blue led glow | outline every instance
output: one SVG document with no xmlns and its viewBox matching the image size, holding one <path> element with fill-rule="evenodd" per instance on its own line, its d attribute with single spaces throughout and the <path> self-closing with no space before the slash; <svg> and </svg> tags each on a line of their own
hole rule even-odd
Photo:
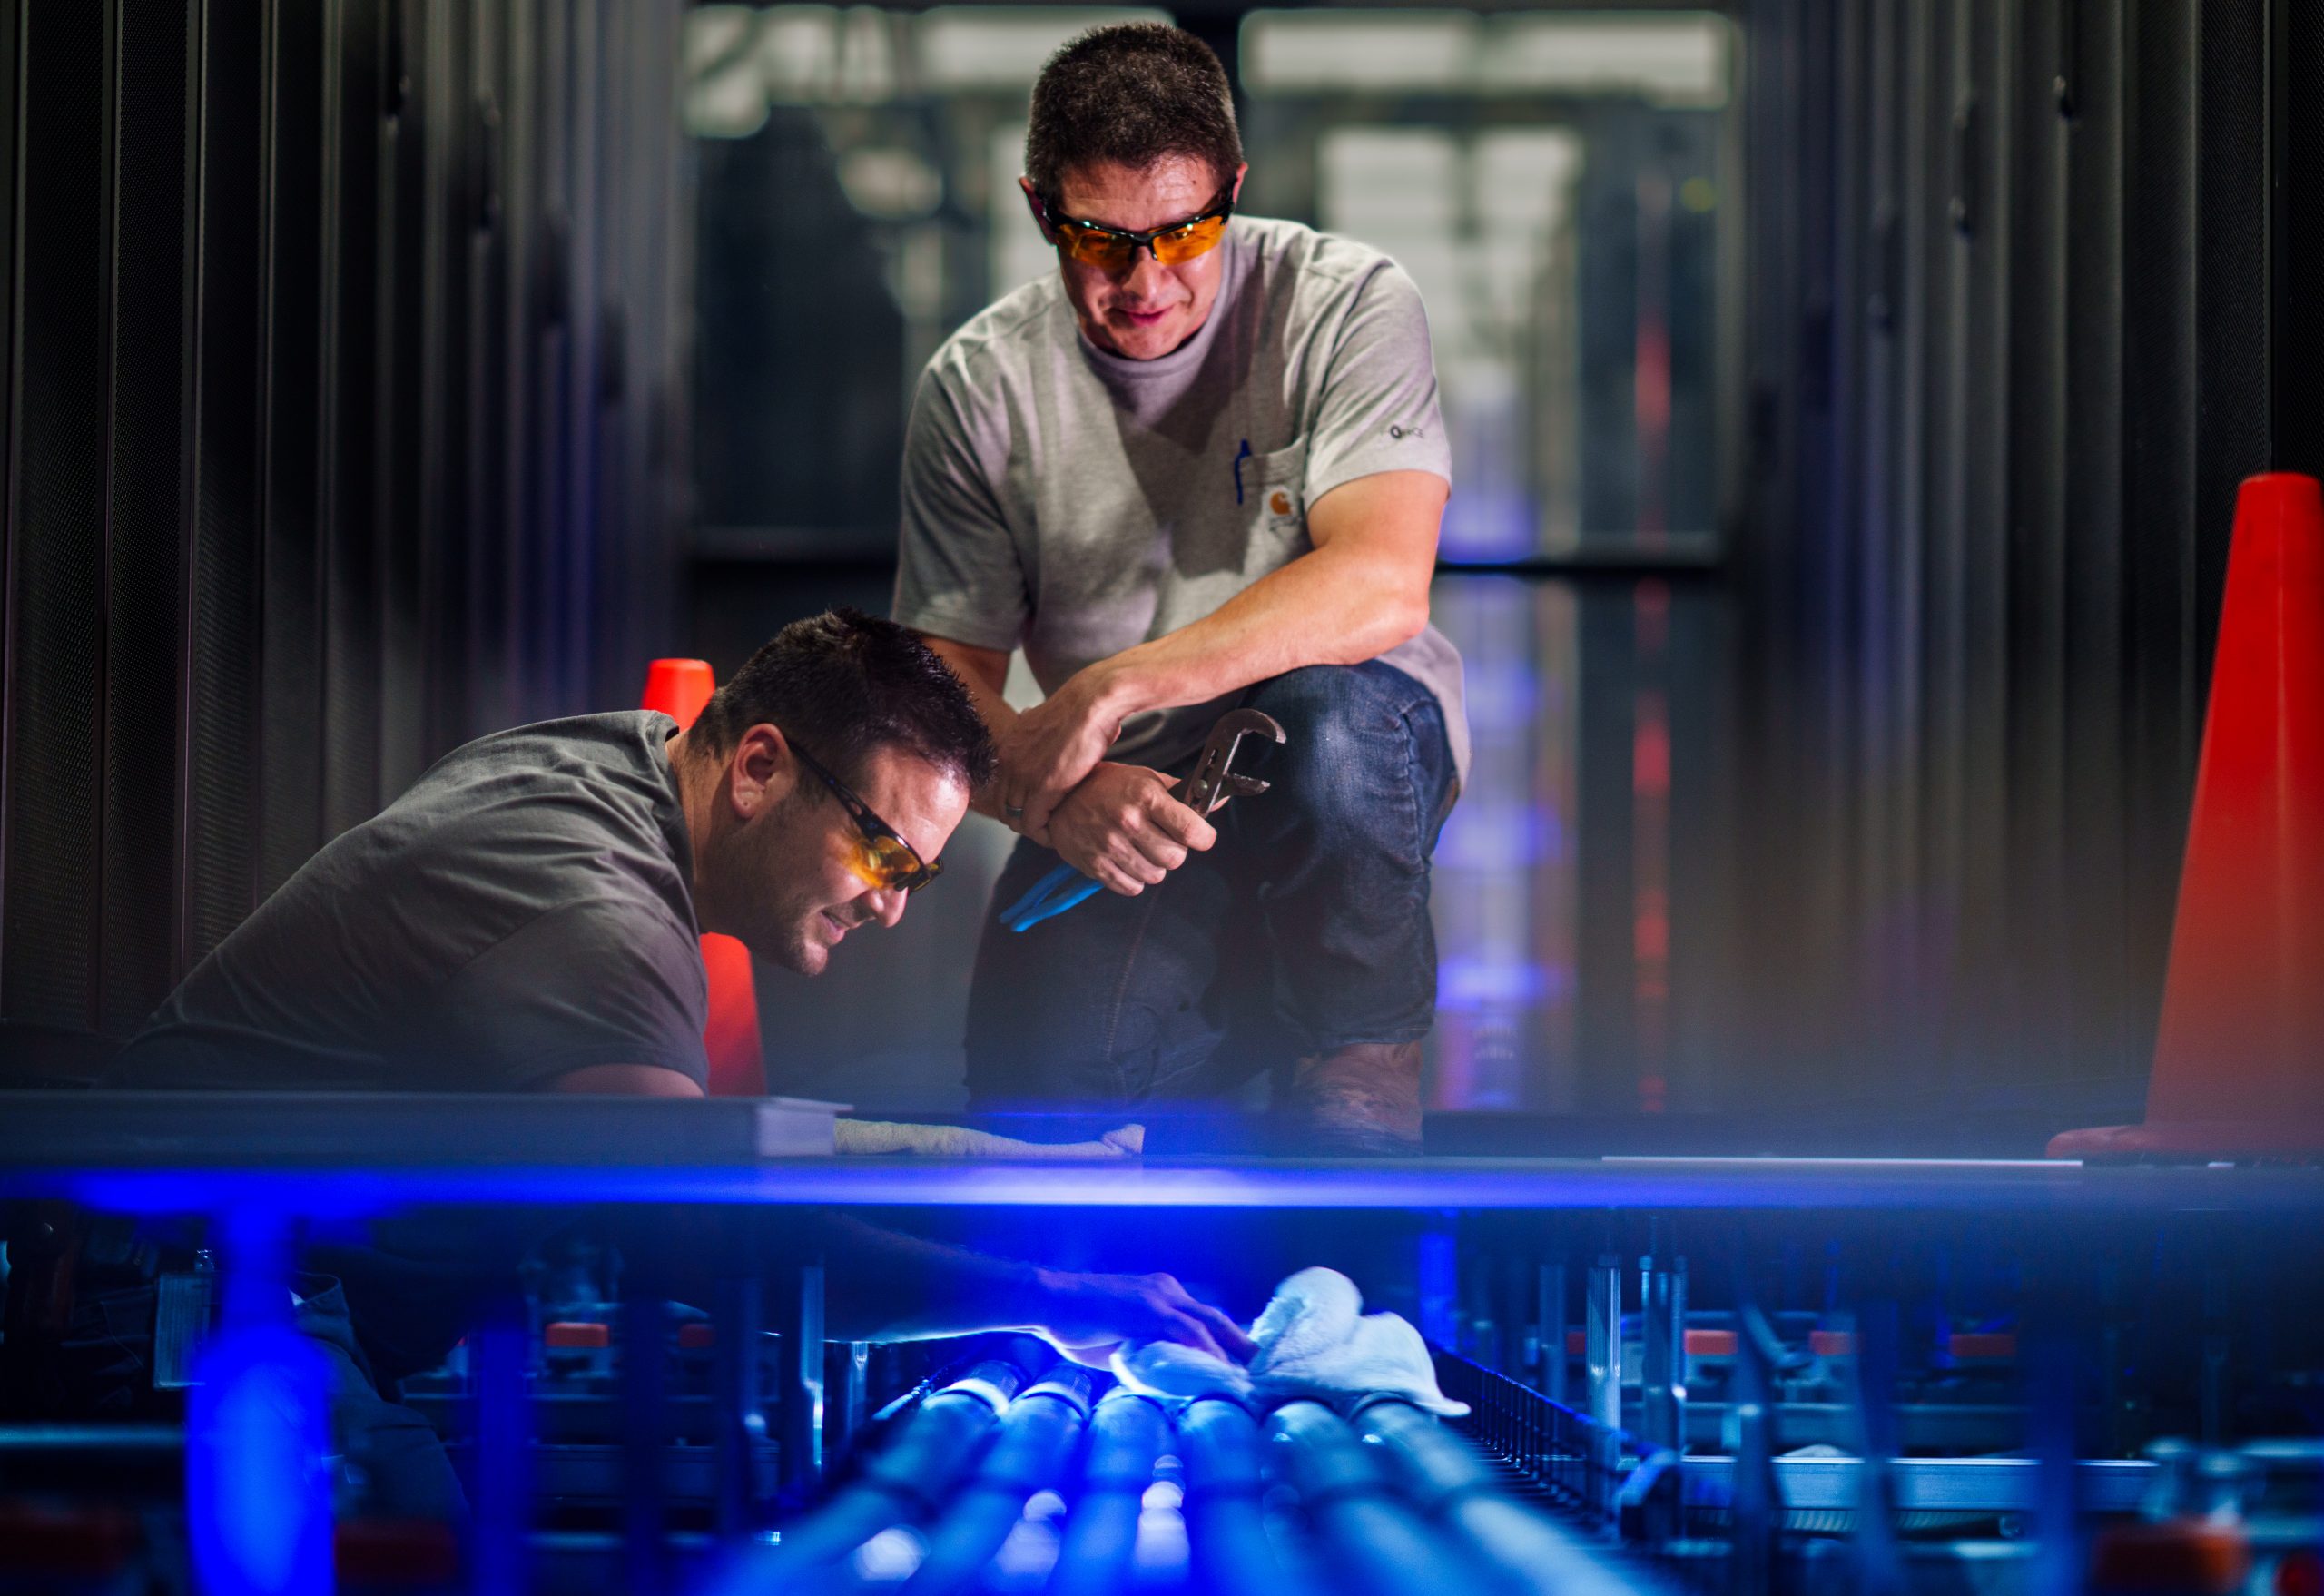
<svg viewBox="0 0 2324 1596">
<path fill-rule="evenodd" d="M 1446 823 L 1433 861 L 1437 869 L 1467 869 L 1502 874 L 1544 863 L 1563 863 L 1562 832 L 1551 812 L 1541 804 L 1500 803 L 1483 799 L 1457 807 Z"/>
<path fill-rule="evenodd" d="M 281 1168 L 272 1170 L 233 1169 L 45 1171 L 29 1177 L 74 1203 L 101 1211 L 122 1214 L 168 1215 L 212 1213 L 250 1205 L 271 1207 L 287 1188 L 302 1194 L 294 1209 L 281 1217 L 325 1220 L 336 1226 L 389 1212 L 414 1199 L 399 1172 L 338 1169 L 325 1171 Z M 0 1171 L 0 1184 L 5 1184 L 7 1171 Z"/>
<path fill-rule="evenodd" d="M 1455 495 L 1447 505 L 1440 537 L 1440 555 L 1449 563 L 1522 558 L 1535 552 L 1541 514 L 1531 495 L 1488 481 L 1472 481 Z"/>
<path fill-rule="evenodd" d="M 1458 1345 L 1457 1312 L 1459 1291 L 1459 1278 L 1456 1240 L 1450 1228 L 1434 1228 L 1423 1232 L 1418 1238 L 1417 1259 L 1419 1327 L 1423 1336 L 1442 1346 Z"/>
<path fill-rule="evenodd" d="M 153 1171 L 90 1177 L 24 1168 L 0 1169 L 0 1196 L 54 1196 L 103 1190 L 130 1212 L 227 1213 L 257 1203 L 286 1217 L 369 1204 L 577 1204 L 659 1202 L 761 1205 L 1380 1208 L 1778 1207 L 2163 1211 L 2230 1207 L 2244 1212 L 2324 1213 L 2324 1168 L 2086 1168 L 2071 1161 L 1817 1160 L 1780 1158 L 1311 1160 L 1246 1163 L 1161 1157 L 1103 1165 L 802 1157 L 730 1167 L 570 1168 L 551 1166 L 473 1169 Z"/>
<path fill-rule="evenodd" d="M 229 1330 L 206 1345 L 196 1369 L 199 1384 L 189 1392 L 186 1435 L 188 1532 L 200 1588 L 210 1596 L 321 1596 L 332 1589 L 330 1497 L 327 1468 L 327 1372 L 320 1351 L 288 1323 Z"/>
<path fill-rule="evenodd" d="M 1488 732 L 1529 729 L 1541 703 L 1541 677 L 1531 663 L 1521 659 L 1490 658 L 1464 660 L 1463 701 L 1472 734 L 1482 743 Z M 1501 578 L 1465 578 L 1471 582 Z"/>
<path fill-rule="evenodd" d="M 1523 1009 L 1566 1001 L 1571 995 L 1573 978 L 1570 966 L 1472 958 L 1447 958 L 1440 964 L 1438 1006 L 1441 1010 L 1460 1012 L 1489 1008 Z"/>
</svg>

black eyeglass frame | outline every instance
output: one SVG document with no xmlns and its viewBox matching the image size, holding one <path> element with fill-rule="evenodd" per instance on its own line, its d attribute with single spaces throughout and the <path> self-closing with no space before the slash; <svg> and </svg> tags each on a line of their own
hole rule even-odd
<svg viewBox="0 0 2324 1596">
<path fill-rule="evenodd" d="M 1142 232 L 1129 232 L 1067 215 L 1037 192 L 1033 197 L 1045 234 L 1054 246 L 1061 248 L 1055 236 L 1057 225 L 1063 222 L 1112 239 L 1128 241 L 1133 247 L 1132 260 L 1140 249 L 1160 262 L 1154 244 L 1158 238 L 1218 217 L 1223 222 L 1231 220 L 1236 205 L 1231 183 L 1218 192 L 1214 202 L 1197 214 L 1159 228 Z"/>
<path fill-rule="evenodd" d="M 786 733 L 786 743 L 798 758 L 832 790 L 853 825 L 867 843 L 891 841 L 915 862 L 916 868 L 901 879 L 883 885 L 874 883 L 876 890 L 901 890 L 908 894 L 918 892 L 941 874 L 942 863 L 925 860 L 907 840 Z"/>
</svg>

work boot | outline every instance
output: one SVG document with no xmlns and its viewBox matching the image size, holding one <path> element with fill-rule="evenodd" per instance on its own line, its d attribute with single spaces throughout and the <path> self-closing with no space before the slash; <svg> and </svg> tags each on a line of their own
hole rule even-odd
<svg viewBox="0 0 2324 1596">
<path fill-rule="evenodd" d="M 1421 1081 L 1423 1057 L 1421 1042 L 1350 1044 L 1324 1056 L 1302 1057 L 1297 1062 L 1289 1095 L 1290 1137 L 1297 1150 L 1346 1156 L 1417 1155 L 1422 1149 Z"/>
</svg>

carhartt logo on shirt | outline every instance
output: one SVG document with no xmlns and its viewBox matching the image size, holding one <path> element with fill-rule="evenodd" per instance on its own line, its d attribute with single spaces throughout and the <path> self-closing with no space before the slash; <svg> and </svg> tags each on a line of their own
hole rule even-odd
<svg viewBox="0 0 2324 1596">
<path fill-rule="evenodd" d="M 1288 516 L 1292 510 L 1291 501 L 1287 494 L 1279 488 L 1270 495 L 1269 507 L 1275 516 Z"/>
</svg>

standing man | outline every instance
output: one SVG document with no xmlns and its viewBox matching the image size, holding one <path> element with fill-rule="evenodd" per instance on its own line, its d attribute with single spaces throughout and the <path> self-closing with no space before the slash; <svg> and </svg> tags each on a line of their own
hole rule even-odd
<svg viewBox="0 0 2324 1596">
<path fill-rule="evenodd" d="M 1021 835 L 994 900 L 1009 903 L 1062 857 L 1111 892 L 1022 935 L 987 924 L 976 964 L 967 1040 L 971 1105 L 1100 1105 L 1228 1096 L 1261 1071 L 1275 1078 L 1305 1145 L 1371 1152 L 1418 1148 L 1422 1041 L 1433 1023 L 1436 959 L 1428 907 L 1430 856 L 1466 762 L 1459 655 L 1428 623 L 1428 595 L 1450 470 L 1423 311 L 1411 279 L 1379 251 L 1292 222 L 1235 217 L 1245 168 L 1226 74 L 1206 44 L 1177 28 L 1142 23 L 1095 29 L 1058 52 L 1034 87 L 1022 186 L 1034 222 L 1059 251 L 1059 274 L 1014 291 L 966 325 L 932 357 L 916 395 L 905 450 L 897 615 L 961 673 L 999 745 L 1000 769 L 973 804 Z M 1170 791 L 1221 713 L 1241 703 L 1274 715 L 1289 739 L 1256 769 L 1274 789 L 1205 821 Z M 1019 645 L 1048 698 L 1020 715 L 1001 698 L 1008 657 Z"/>
</svg>

